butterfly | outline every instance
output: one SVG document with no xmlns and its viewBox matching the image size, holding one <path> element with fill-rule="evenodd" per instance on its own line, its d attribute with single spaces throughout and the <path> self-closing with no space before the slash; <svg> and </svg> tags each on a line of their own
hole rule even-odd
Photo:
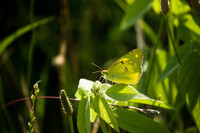
<svg viewBox="0 0 200 133">
<path fill-rule="evenodd" d="M 143 50 L 141 49 L 134 49 L 123 56 L 116 61 L 106 70 L 102 70 L 101 73 L 103 75 L 104 79 L 117 83 L 130 84 L 134 84 L 138 83 L 139 80 L 142 74 L 142 70 L 143 54 Z"/>
</svg>

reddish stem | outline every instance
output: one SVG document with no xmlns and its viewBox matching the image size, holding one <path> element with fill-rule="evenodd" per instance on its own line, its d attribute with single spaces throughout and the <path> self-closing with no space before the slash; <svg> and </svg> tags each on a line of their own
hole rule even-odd
<svg viewBox="0 0 200 133">
<path fill-rule="evenodd" d="M 8 103 L 7 103 L 1 107 L 0 106 L 0 110 L 1 110 L 6 107 L 13 104 L 18 102 L 23 101 L 30 99 L 32 98 L 30 97 L 24 97 L 26 98 L 22 98 L 14 100 Z M 60 97 L 52 96 L 39 96 L 35 98 L 41 99 L 39 98 L 53 99 L 60 99 Z M 69 100 L 80 101 L 79 99 L 72 98 L 68 98 Z"/>
</svg>

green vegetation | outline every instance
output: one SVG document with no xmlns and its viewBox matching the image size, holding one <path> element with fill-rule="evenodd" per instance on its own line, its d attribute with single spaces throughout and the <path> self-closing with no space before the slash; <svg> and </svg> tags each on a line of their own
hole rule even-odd
<svg viewBox="0 0 200 133">
<path fill-rule="evenodd" d="M 0 132 L 5 133 L 10 132 L 14 133 L 23 132 L 81 132 L 85 133 L 94 132 L 134 132 L 138 133 L 155 132 L 176 132 L 195 133 L 200 132 L 200 36 L 200 0 L 172 0 L 168 2 L 167 0 L 146 0 L 103 0 L 93 1 L 85 0 L 78 1 L 74 0 L 46 1 L 14 1 L 8 0 L 0 2 L 0 23 L 1 27 L 0 34 Z M 100 66 L 105 70 L 119 58 L 136 48 L 143 48 L 143 62 L 142 66 L 143 72 L 138 83 L 131 85 L 117 83 L 113 84 L 111 75 L 110 81 L 100 78 L 101 74 L 98 68 L 90 64 L 93 62 Z M 117 72 L 116 66 L 110 73 Z M 120 75 L 120 81 L 125 81 Z M 42 81 L 39 85 L 37 84 L 40 79 Z M 128 55 L 128 59 L 133 59 Z M 122 61 L 127 61 L 124 57 Z M 125 72 L 130 70 L 126 68 Z M 98 71 L 100 73 L 92 73 Z"/>
</svg>

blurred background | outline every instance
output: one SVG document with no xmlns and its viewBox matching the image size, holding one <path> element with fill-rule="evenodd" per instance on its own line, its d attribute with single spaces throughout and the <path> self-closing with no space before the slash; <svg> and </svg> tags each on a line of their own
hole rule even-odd
<svg viewBox="0 0 200 133">
<path fill-rule="evenodd" d="M 129 26 L 123 26 L 124 21 L 130 16 L 125 13 L 135 0 L 58 0 L 60 1 L 52 0 L 44 1 L 32 0 L 28 1 L 24 0 L 8 0 L 0 2 L 0 100 L 1 106 L 11 101 L 21 98 L 30 97 L 33 89 L 33 84 L 40 80 L 39 86 L 40 90 L 39 96 L 59 96 L 60 89 L 65 89 L 69 97 L 73 98 L 78 86 L 79 79 L 84 78 L 94 81 L 99 79 L 100 73 L 93 74 L 92 72 L 100 70 L 91 64 L 93 62 L 106 70 L 111 63 L 132 49 L 143 48 L 144 52 L 143 71 L 143 75 L 140 82 L 136 87 L 143 93 L 155 99 L 159 99 L 174 106 L 179 105 L 179 111 L 175 113 L 168 110 L 160 110 L 164 112 L 155 119 L 173 131 L 185 131 L 184 126 L 189 128 L 195 125 L 184 105 L 177 103 L 178 92 L 177 81 L 177 73 L 169 80 L 159 83 L 157 81 L 161 73 L 165 68 L 170 57 L 175 55 L 167 34 L 167 24 L 164 25 L 160 38 L 160 44 L 156 52 L 156 61 L 153 69 L 148 70 L 149 64 L 152 54 L 153 49 L 155 46 L 162 15 L 160 11 L 160 4 L 158 0 L 151 1 L 145 5 L 141 4 L 141 7 L 138 7 L 139 13 L 136 11 L 139 15 Z M 69 132 L 69 128 L 68 121 L 62 112 L 59 99 L 38 99 L 36 105 L 36 132 Z M 31 105 L 30 100 L 15 103 L 0 111 L 0 132 L 4 133 L 11 132 L 27 132 L 27 124 L 29 120 L 29 112 Z M 180 28 L 182 19 L 192 11 L 187 1 L 180 0 L 171 3 L 171 10 L 168 21 L 173 20 L 170 24 L 174 26 L 172 31 L 177 43 L 177 47 L 190 39 L 185 38 L 185 34 L 178 34 L 184 31 Z M 74 108 L 74 125 L 76 128 L 76 118 L 78 106 L 78 102 L 71 101 Z M 198 40 L 199 35 L 199 30 L 193 38 Z M 146 76 L 148 71 L 150 71 L 150 77 L 148 82 Z M 197 131 L 195 126 L 193 131 Z M 144 4 L 147 1 L 143 0 Z M 139 11 L 144 7 L 144 10 Z"/>
</svg>

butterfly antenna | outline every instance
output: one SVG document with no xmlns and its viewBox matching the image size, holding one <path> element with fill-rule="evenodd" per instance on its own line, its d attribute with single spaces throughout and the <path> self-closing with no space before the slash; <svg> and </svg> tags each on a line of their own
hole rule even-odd
<svg viewBox="0 0 200 133">
<path fill-rule="evenodd" d="M 102 71 L 103 70 L 98 70 L 100 71 L 91 72 L 94 73 L 98 73 Z"/>
<path fill-rule="evenodd" d="M 103 70 L 103 69 L 94 63 L 91 63 L 91 64 L 100 69 Z"/>
</svg>

